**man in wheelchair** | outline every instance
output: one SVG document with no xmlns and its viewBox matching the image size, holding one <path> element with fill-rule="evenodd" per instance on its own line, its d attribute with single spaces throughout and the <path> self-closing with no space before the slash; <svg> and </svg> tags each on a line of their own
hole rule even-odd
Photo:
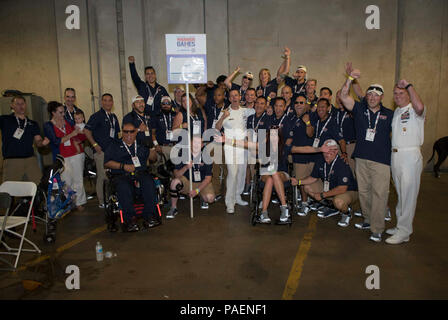
<svg viewBox="0 0 448 320">
<path fill-rule="evenodd" d="M 212 183 L 212 164 L 205 164 L 202 155 L 202 140 L 200 136 L 193 136 L 191 143 L 191 158 L 188 164 L 181 162 L 175 166 L 174 174 L 174 178 L 171 183 L 170 187 L 171 203 L 171 207 L 166 216 L 167 219 L 173 219 L 178 213 L 177 206 L 177 202 L 180 194 L 188 195 L 193 198 L 200 195 L 202 201 L 201 206 L 202 209 L 208 209 L 208 204 L 215 202 L 215 194 Z M 189 169 L 192 168 L 192 190 L 190 191 Z"/>
<path fill-rule="evenodd" d="M 156 209 L 157 201 L 157 197 L 154 180 L 149 173 L 147 164 L 148 160 L 155 161 L 157 157 L 156 152 L 153 146 L 148 147 L 136 141 L 137 129 L 132 122 L 124 122 L 122 130 L 122 139 L 114 140 L 105 152 L 104 159 L 104 166 L 111 170 L 112 181 L 110 183 L 114 185 L 123 214 L 123 231 L 128 232 L 134 232 L 140 230 L 136 222 L 136 212 L 134 206 L 134 198 L 136 189 L 139 189 L 144 203 L 144 208 L 142 213 L 143 221 L 142 227 L 146 230 L 160 224 Z M 108 222 L 109 231 L 116 231 L 115 222 Z"/>
<path fill-rule="evenodd" d="M 323 206 L 318 211 L 318 217 L 325 218 L 341 213 L 342 217 L 338 225 L 343 227 L 347 227 L 351 218 L 350 207 L 358 199 L 357 184 L 349 166 L 338 154 L 339 149 L 336 140 L 330 139 L 324 142 L 325 146 L 330 147 L 330 149 L 323 148 L 323 158 L 317 161 L 310 176 L 302 180 L 298 180 L 298 185 L 304 185 L 305 192 L 317 201 L 321 201 L 325 199 L 330 200 L 334 208 Z M 304 211 L 306 214 L 311 210 L 307 205 Z"/>
</svg>

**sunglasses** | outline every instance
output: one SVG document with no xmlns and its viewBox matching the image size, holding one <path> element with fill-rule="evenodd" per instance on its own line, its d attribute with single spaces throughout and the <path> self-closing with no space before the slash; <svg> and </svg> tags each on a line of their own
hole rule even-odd
<svg viewBox="0 0 448 320">
<path fill-rule="evenodd" d="M 295 102 L 295 104 L 305 104 L 305 102 L 303 101 L 297 101 L 299 102 Z"/>
<path fill-rule="evenodd" d="M 160 104 L 165 105 L 171 105 L 171 102 L 163 102 Z"/>
<path fill-rule="evenodd" d="M 374 90 L 378 91 L 382 93 L 384 93 L 382 88 L 375 86 L 370 86 L 367 90 L 367 91 Z"/>
<path fill-rule="evenodd" d="M 136 130 L 123 130 L 123 133 L 126 134 L 131 134 L 136 132 Z"/>
</svg>

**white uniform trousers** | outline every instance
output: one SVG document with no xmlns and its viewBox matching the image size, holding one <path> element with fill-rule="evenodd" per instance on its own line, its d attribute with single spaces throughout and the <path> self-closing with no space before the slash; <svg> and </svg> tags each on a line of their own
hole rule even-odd
<svg viewBox="0 0 448 320">
<path fill-rule="evenodd" d="M 65 158 L 65 167 L 63 173 L 61 174 L 61 178 L 70 188 L 76 192 L 76 206 L 84 205 L 86 202 L 86 195 L 83 183 L 83 177 L 85 154 L 81 153 L 74 156 L 69 157 Z"/>
<path fill-rule="evenodd" d="M 421 175 L 423 166 L 421 153 L 419 148 L 413 148 L 415 149 L 398 150 L 398 152 L 392 152 L 391 165 L 391 171 L 398 197 L 398 202 L 396 207 L 397 225 L 398 233 L 404 237 L 407 237 L 412 234 L 413 230 L 412 226 L 420 185 Z"/>
<path fill-rule="evenodd" d="M 247 162 L 247 150 L 226 145 L 224 147 L 225 159 L 228 171 L 227 175 L 226 184 L 226 194 L 225 199 L 226 207 L 234 208 L 235 203 L 237 198 L 240 197 L 244 190 L 246 174 Z"/>
</svg>

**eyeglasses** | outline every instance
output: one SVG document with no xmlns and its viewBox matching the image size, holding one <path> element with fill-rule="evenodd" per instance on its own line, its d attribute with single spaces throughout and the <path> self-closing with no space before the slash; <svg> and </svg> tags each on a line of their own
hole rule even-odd
<svg viewBox="0 0 448 320">
<path fill-rule="evenodd" d="M 382 88 L 377 86 L 370 86 L 367 90 L 367 92 L 371 90 L 376 90 L 382 93 L 384 93 Z"/>
<path fill-rule="evenodd" d="M 296 100 L 295 104 L 305 104 L 305 102 L 303 101 L 299 101 L 297 102 Z"/>
<path fill-rule="evenodd" d="M 123 130 L 123 133 L 126 134 L 131 134 L 136 132 L 136 130 Z"/>
<path fill-rule="evenodd" d="M 171 102 L 163 102 L 160 104 L 165 105 L 171 105 Z"/>
</svg>

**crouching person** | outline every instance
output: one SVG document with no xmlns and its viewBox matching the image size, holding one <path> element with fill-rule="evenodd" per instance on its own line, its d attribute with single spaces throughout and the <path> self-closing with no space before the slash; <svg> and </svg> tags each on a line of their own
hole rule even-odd
<svg viewBox="0 0 448 320">
<path fill-rule="evenodd" d="M 298 180 L 298 185 L 304 185 L 305 192 L 317 201 L 321 201 L 325 199 L 331 200 L 335 208 L 329 208 L 325 207 L 319 212 L 318 217 L 325 218 L 341 213 L 342 217 L 338 224 L 343 227 L 348 226 L 351 216 L 351 211 L 350 207 L 358 198 L 357 185 L 350 168 L 343 158 L 338 156 L 338 146 L 335 140 L 329 139 L 323 144 L 330 148 L 323 151 L 323 157 L 317 161 L 310 176 L 302 180 Z M 311 209 L 308 207 L 303 209 L 308 213 Z"/>
<path fill-rule="evenodd" d="M 193 198 L 200 195 L 201 199 L 201 209 L 208 209 L 208 204 L 215 202 L 215 194 L 212 183 L 212 164 L 205 164 L 202 155 L 202 142 L 201 137 L 194 136 L 192 140 L 191 145 L 191 158 L 188 163 L 182 162 L 175 166 L 174 177 L 170 185 L 171 207 L 166 216 L 167 219 L 172 219 L 178 214 L 177 204 L 180 193 L 187 195 Z M 189 169 L 192 168 L 192 190 L 190 191 Z"/>
<path fill-rule="evenodd" d="M 136 214 L 134 206 L 134 196 L 135 188 L 140 188 L 142 197 L 144 202 L 144 209 L 142 213 L 143 219 L 143 229 L 147 229 L 159 225 L 160 221 L 157 215 L 156 203 L 157 197 L 154 181 L 148 171 L 147 164 L 147 160 L 155 161 L 157 157 L 155 149 L 144 145 L 136 141 L 137 129 L 132 122 L 123 123 L 122 138 L 113 141 L 110 146 L 106 149 L 104 157 L 104 167 L 110 169 L 113 176 L 112 182 L 115 186 L 117 193 L 118 200 L 124 214 L 123 218 L 124 222 L 124 231 L 131 232 L 138 231 L 139 227 L 136 222 Z"/>
</svg>

